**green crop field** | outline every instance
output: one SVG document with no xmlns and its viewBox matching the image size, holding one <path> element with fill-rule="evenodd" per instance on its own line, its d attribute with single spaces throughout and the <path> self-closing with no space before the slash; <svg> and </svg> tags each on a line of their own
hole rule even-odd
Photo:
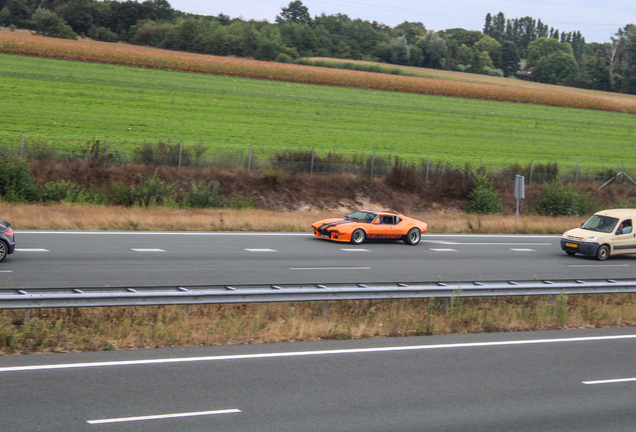
<svg viewBox="0 0 636 432">
<path fill-rule="evenodd" d="M 53 143 L 59 150 L 82 150 L 91 142 L 109 137 L 109 150 L 127 152 L 143 142 L 184 141 L 186 146 L 202 142 L 209 148 L 208 156 L 244 153 L 252 144 L 258 158 L 266 158 L 276 150 L 297 149 L 365 155 L 398 156 L 417 163 L 431 155 L 433 160 L 461 166 L 467 163 L 477 166 L 483 156 L 486 167 L 497 168 L 517 162 L 523 164 L 557 162 L 562 171 L 571 171 L 579 161 L 583 170 L 589 172 L 608 169 L 636 168 L 636 116 L 626 114 L 365 90 L 273 82 L 189 73 L 175 72 L 7 55 L 0 55 L 0 147 L 18 148 L 21 131 L 25 132 L 27 145 L 37 142 Z"/>
</svg>

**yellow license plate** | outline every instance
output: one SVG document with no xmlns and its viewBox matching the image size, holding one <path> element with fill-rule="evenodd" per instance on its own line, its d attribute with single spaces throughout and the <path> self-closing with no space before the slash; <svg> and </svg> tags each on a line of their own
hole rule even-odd
<svg viewBox="0 0 636 432">
<path fill-rule="evenodd" d="M 577 248 L 578 248 L 578 245 L 576 244 L 570 243 L 566 243 L 566 247 Z"/>
</svg>

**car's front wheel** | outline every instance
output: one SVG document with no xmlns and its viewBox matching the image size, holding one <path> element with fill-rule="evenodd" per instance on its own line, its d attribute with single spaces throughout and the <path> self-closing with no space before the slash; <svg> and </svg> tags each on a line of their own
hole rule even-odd
<svg viewBox="0 0 636 432">
<path fill-rule="evenodd" d="M 405 238 L 404 237 L 404 242 L 409 245 L 416 245 L 420 242 L 421 236 L 421 231 L 417 228 L 412 228 L 407 234 Z"/>
<path fill-rule="evenodd" d="M 8 253 L 8 246 L 4 241 L 0 241 L 0 262 L 4 261 Z"/>
<path fill-rule="evenodd" d="M 366 234 L 364 230 L 360 229 L 357 229 L 352 233 L 351 238 L 351 243 L 356 244 L 363 244 L 366 239 Z"/>
<path fill-rule="evenodd" d="M 596 258 L 600 261 L 604 261 L 609 257 L 610 253 L 609 247 L 606 245 L 602 245 L 598 250 L 596 256 Z"/>
</svg>

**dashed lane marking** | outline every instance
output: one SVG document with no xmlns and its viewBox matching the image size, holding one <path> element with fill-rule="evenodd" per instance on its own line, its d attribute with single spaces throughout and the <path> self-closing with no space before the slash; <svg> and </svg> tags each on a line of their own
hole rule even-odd
<svg viewBox="0 0 636 432">
<path fill-rule="evenodd" d="M 50 252 L 49 250 L 41 248 L 16 248 L 15 251 L 22 252 Z"/>
<path fill-rule="evenodd" d="M 369 270 L 372 268 L 368 267 L 315 267 L 311 268 L 291 268 L 289 269 L 295 271 L 300 270 Z"/>
<path fill-rule="evenodd" d="M 429 250 L 439 252 L 454 252 L 458 251 L 456 249 L 442 248 L 432 248 Z"/>
<path fill-rule="evenodd" d="M 151 420 L 162 419 L 177 418 L 198 416 L 215 415 L 221 414 L 240 413 L 241 411 L 237 409 L 224 409 L 226 410 L 205 411 L 197 412 L 179 413 L 156 415 L 142 416 L 134 417 L 118 418 L 95 420 L 90 420 L 86 423 L 93 424 L 98 424 L 115 423 L 137 421 Z"/>
<path fill-rule="evenodd" d="M 246 251 L 253 252 L 277 252 L 276 250 L 270 249 L 245 249 Z"/>
<path fill-rule="evenodd" d="M 355 249 L 341 248 L 342 251 L 351 252 L 370 252 L 370 250 L 364 249 Z"/>
<path fill-rule="evenodd" d="M 166 252 L 166 250 L 153 248 L 131 248 L 132 251 L 139 252 Z"/>
<path fill-rule="evenodd" d="M 520 252 L 534 252 L 537 250 L 526 248 L 510 248 L 511 251 Z"/>
</svg>

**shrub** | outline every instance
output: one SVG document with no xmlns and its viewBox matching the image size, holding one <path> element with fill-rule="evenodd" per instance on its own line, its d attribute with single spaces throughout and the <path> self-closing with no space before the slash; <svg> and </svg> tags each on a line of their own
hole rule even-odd
<svg viewBox="0 0 636 432">
<path fill-rule="evenodd" d="M 76 203 L 97 204 L 103 204 L 107 201 L 104 193 L 101 189 L 91 188 L 65 180 L 60 180 L 55 182 L 48 182 L 36 188 L 36 199 L 41 202 L 59 202 L 63 201 Z"/>
<path fill-rule="evenodd" d="M 246 209 L 255 208 L 255 204 L 254 199 L 250 196 L 242 196 L 237 194 L 233 194 L 230 199 L 230 208 L 239 210 Z"/>
<path fill-rule="evenodd" d="M 414 164 L 410 164 L 399 159 L 400 158 L 396 156 L 393 168 L 386 178 L 387 185 L 397 189 L 402 189 L 412 191 L 417 191 L 421 189 L 423 182 L 422 176 L 418 174 L 418 169 Z"/>
<path fill-rule="evenodd" d="M 139 185 L 128 185 L 122 181 L 117 182 L 111 192 L 109 201 L 112 204 L 127 206 L 131 206 L 150 207 L 156 205 L 160 205 L 175 202 L 175 187 L 174 183 L 165 183 L 159 176 L 157 170 L 150 177 L 144 178 L 140 174 L 138 177 Z"/>
<path fill-rule="evenodd" d="M 31 201 L 35 199 L 35 185 L 33 181 L 29 167 L 23 163 L 17 163 L 7 160 L 0 160 L 0 197 L 8 201 L 15 201 L 20 202 Z"/>
<path fill-rule="evenodd" d="M 538 213 L 545 216 L 572 216 L 585 214 L 588 206 L 586 201 L 581 192 L 576 190 L 572 185 L 564 185 L 555 181 L 553 182 L 544 184 L 541 189 L 537 206 Z"/>
<path fill-rule="evenodd" d="M 184 201 L 184 205 L 194 208 L 206 208 L 210 207 L 219 208 L 224 206 L 225 201 L 221 195 L 219 189 L 220 187 L 218 182 L 211 182 L 207 183 L 203 180 L 198 183 L 192 183 Z"/>
<path fill-rule="evenodd" d="M 468 200 L 471 206 L 470 209 L 473 212 L 483 214 L 501 213 L 503 210 L 503 204 L 498 192 L 494 187 L 494 186 L 486 176 L 477 176 L 474 183 L 474 186 L 468 196 Z"/>
</svg>

